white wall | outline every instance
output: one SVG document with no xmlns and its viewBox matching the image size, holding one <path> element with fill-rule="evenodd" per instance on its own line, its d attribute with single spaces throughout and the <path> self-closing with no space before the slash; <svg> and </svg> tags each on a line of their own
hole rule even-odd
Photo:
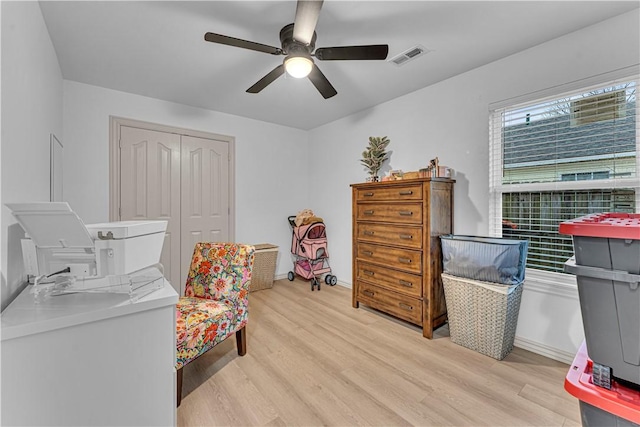
<svg viewBox="0 0 640 427">
<path fill-rule="evenodd" d="M 1 221 L 2 216 L 1 211 L 1 202 L 0 205 L 0 297 L 3 294 L 1 288 L 4 287 L 5 279 L 4 273 L 6 266 L 3 260 L 3 255 L 7 252 L 4 248 L 4 241 L 2 240 L 6 234 L 3 231 L 4 227 Z M 2 172 L 1 174 L 2 166 L 2 145 L 0 144 L 0 203 L 2 200 Z M 2 63 L 1 46 L 0 49 L 0 94 L 2 94 Z M 2 26 L 2 8 L 0 4 L 0 40 L 1 42 Z M 2 104 L 0 101 L 0 131 L 2 128 Z M 0 311 L 5 305 L 4 300 L 0 305 Z M 0 143 L 2 138 L 1 131 L 0 132 Z M 1 417 L 1 409 L 0 411 L 0 419 Z"/>
<path fill-rule="evenodd" d="M 109 217 L 109 115 L 189 129 L 210 132 L 235 137 L 236 159 L 236 240 L 253 244 L 268 242 L 280 246 L 277 274 L 284 274 L 292 268 L 289 253 L 291 232 L 286 218 L 307 206 L 309 200 L 307 160 L 308 155 L 307 132 L 295 129 L 159 100 L 64 80 L 64 110 L 65 158 L 64 195 L 71 206 L 86 223 L 108 221 Z"/>
<path fill-rule="evenodd" d="M 1 251 L 2 255 L 1 273 L 1 309 L 5 308 L 21 289 L 26 278 L 23 271 L 19 239 L 25 234 L 4 205 L 9 202 L 34 201 L 48 201 L 50 196 L 49 175 L 50 134 L 54 133 L 63 142 L 62 125 L 62 76 L 55 52 L 37 2 L 3 2 L 1 15 L 2 97 L 2 122 L 1 139 L 2 143 L 1 176 Z"/>
<path fill-rule="evenodd" d="M 430 159 L 438 156 L 441 164 L 456 169 L 454 233 L 487 235 L 489 231 L 489 157 L 488 126 L 489 104 L 640 63 L 638 14 L 637 10 L 543 44 L 367 110 L 310 131 L 310 182 L 322 182 L 322 189 L 312 201 L 312 208 L 326 220 L 332 268 L 340 281 L 351 285 L 351 204 L 349 183 L 363 182 L 366 174 L 358 162 L 370 136 L 389 136 L 391 149 L 390 168 L 410 171 L 425 167 Z M 574 354 L 582 339 L 582 329 L 576 290 L 560 295 L 544 291 L 554 284 L 530 284 L 525 289 L 517 333 L 520 343 L 540 351 L 548 347 L 560 358 Z"/>
</svg>

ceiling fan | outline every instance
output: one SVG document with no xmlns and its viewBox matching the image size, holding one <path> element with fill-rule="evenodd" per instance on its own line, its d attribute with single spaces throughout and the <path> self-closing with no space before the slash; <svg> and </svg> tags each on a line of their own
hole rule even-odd
<svg viewBox="0 0 640 427">
<path fill-rule="evenodd" d="M 277 55 L 285 55 L 284 61 L 247 90 L 248 93 L 258 93 L 286 72 L 293 77 L 299 78 L 308 77 L 316 88 L 326 100 L 338 93 L 314 62 L 313 57 L 320 61 L 333 60 L 385 60 L 388 53 L 388 45 L 377 45 L 326 47 L 315 49 L 316 36 L 315 29 L 323 2 L 314 0 L 298 0 L 294 23 L 284 26 L 280 32 L 281 48 L 218 34 L 207 32 L 203 38 L 207 41 Z"/>
</svg>

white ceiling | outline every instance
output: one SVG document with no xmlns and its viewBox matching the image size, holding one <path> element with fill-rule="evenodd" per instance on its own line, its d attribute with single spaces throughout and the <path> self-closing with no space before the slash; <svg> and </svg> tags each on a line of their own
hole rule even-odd
<svg viewBox="0 0 640 427">
<path fill-rule="evenodd" d="M 310 129 L 373 106 L 584 27 L 639 7 L 640 2 L 636 1 L 470 1 L 325 1 L 317 26 L 317 47 L 372 44 L 389 44 L 389 59 L 418 44 L 432 51 L 400 67 L 388 61 L 315 61 L 339 94 L 325 101 L 307 79 L 298 80 L 284 75 L 258 94 L 249 94 L 244 91 L 280 63 L 284 57 L 206 42 L 202 37 L 208 31 L 279 47 L 279 30 L 294 20 L 296 6 L 295 1 L 141 1 L 41 1 L 41 8 L 65 79 L 303 129 Z"/>
</svg>

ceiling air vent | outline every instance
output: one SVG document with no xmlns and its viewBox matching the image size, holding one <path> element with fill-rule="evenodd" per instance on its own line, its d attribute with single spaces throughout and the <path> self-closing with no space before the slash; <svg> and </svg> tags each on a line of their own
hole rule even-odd
<svg viewBox="0 0 640 427">
<path fill-rule="evenodd" d="M 424 54 L 430 52 L 425 48 L 419 45 L 409 49 L 390 59 L 389 61 L 399 66 L 403 65 L 412 60 Z"/>
</svg>

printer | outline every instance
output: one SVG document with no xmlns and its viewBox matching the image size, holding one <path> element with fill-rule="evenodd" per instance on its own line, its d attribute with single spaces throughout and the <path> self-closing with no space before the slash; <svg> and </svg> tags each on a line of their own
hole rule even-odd
<svg viewBox="0 0 640 427">
<path fill-rule="evenodd" d="M 79 278 L 94 278 L 129 275 L 153 265 L 159 264 L 167 225 L 167 220 L 124 221 L 84 225 L 82 221 L 66 202 L 34 202 L 30 203 L 9 203 L 5 204 L 29 237 L 21 241 L 25 271 L 31 276 L 52 276 L 60 273 Z"/>
</svg>

